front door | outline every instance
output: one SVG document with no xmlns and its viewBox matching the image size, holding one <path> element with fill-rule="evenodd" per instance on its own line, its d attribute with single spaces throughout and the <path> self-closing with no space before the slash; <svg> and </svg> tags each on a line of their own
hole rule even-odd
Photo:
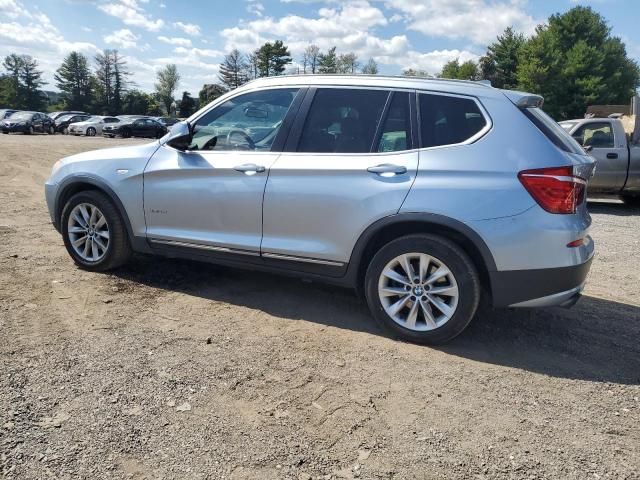
<svg viewBox="0 0 640 480">
<path fill-rule="evenodd" d="M 626 143 L 626 138 L 616 138 L 610 122 L 599 122 L 595 121 L 585 124 L 571 135 L 582 145 L 593 149 L 589 152 L 597 161 L 595 175 L 589 180 L 589 190 L 596 192 L 617 192 L 623 188 L 626 178 L 628 163 L 628 153 Z"/>
<path fill-rule="evenodd" d="M 269 168 L 279 154 L 274 147 L 275 140 L 285 133 L 280 127 L 298 91 L 293 88 L 280 88 L 240 94 L 213 108 L 194 122 L 192 143 L 187 151 L 177 150 L 167 145 L 161 146 L 151 159 L 144 173 L 144 206 L 148 238 L 153 243 L 162 243 L 209 250 L 259 255 L 262 230 L 262 201 Z"/>
<path fill-rule="evenodd" d="M 297 135 L 293 129 L 286 149 L 271 168 L 265 193 L 264 208 L 262 255 L 267 259 L 340 267 L 348 262 L 353 248 L 360 234 L 376 220 L 397 213 L 415 178 L 418 164 L 418 151 L 414 149 L 411 131 L 411 93 L 403 91 L 392 92 L 382 89 L 338 88 L 318 88 L 305 118 L 296 118 L 296 125 L 303 125 Z M 304 115 L 306 98 L 300 113 Z"/>
</svg>

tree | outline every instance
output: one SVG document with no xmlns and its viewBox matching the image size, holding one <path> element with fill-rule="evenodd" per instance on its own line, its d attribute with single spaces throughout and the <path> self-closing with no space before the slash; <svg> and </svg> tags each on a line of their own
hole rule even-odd
<svg viewBox="0 0 640 480">
<path fill-rule="evenodd" d="M 199 93 L 199 97 L 200 105 L 205 105 L 211 102 L 227 92 L 224 87 L 220 85 L 216 84 L 205 84 Z"/>
<path fill-rule="evenodd" d="M 362 74 L 374 75 L 378 74 L 379 70 L 377 62 L 372 58 L 370 58 L 367 63 L 363 66 L 362 70 Z"/>
<path fill-rule="evenodd" d="M 22 108 L 20 95 L 21 91 L 20 80 L 20 73 L 22 69 L 23 60 L 22 57 L 14 53 L 13 53 L 5 57 L 2 66 L 8 73 L 4 82 L 7 90 L 3 89 L 4 105 L 14 108 Z"/>
<path fill-rule="evenodd" d="M 158 97 L 166 109 L 167 114 L 171 114 L 171 107 L 174 101 L 174 94 L 180 81 L 180 77 L 175 64 L 169 64 L 157 72 L 157 82 L 155 86 Z"/>
<path fill-rule="evenodd" d="M 122 107 L 122 99 L 130 84 L 128 78 L 131 74 L 126 65 L 126 61 L 121 57 L 119 55 L 117 50 L 113 50 L 111 54 L 113 65 L 113 108 L 116 113 L 121 111 Z"/>
<path fill-rule="evenodd" d="M 338 58 L 336 54 L 336 46 L 330 48 L 326 54 L 320 53 L 318 57 L 318 73 L 325 74 L 333 74 L 338 72 Z"/>
<path fill-rule="evenodd" d="M 112 50 L 106 49 L 95 56 L 96 68 L 95 76 L 96 80 L 96 87 L 95 85 L 96 110 L 113 115 L 121 113 L 123 98 L 130 84 L 128 78 L 131 74 L 127 68 L 126 61 L 119 54 L 117 50 Z"/>
<path fill-rule="evenodd" d="M 85 55 L 74 51 L 66 56 L 62 64 L 57 70 L 54 76 L 57 86 L 62 93 L 63 103 L 63 108 L 69 110 L 88 110 L 92 99 L 92 76 L 88 64 L 88 59 Z"/>
<path fill-rule="evenodd" d="M 514 89 L 518 87 L 517 70 L 520 56 L 523 46 L 527 43 L 524 35 L 514 32 L 512 28 L 508 27 L 502 35 L 498 36 L 496 41 L 489 46 L 485 55 L 480 58 L 479 63 L 479 77 L 485 80 L 490 80 L 493 87 L 505 89 Z"/>
<path fill-rule="evenodd" d="M 423 70 L 418 70 L 411 68 L 407 69 L 405 69 L 402 73 L 403 76 L 414 77 L 424 77 L 426 78 L 431 76 L 425 71 Z"/>
<path fill-rule="evenodd" d="M 304 73 L 307 73 L 307 66 L 313 75 L 317 72 L 319 58 L 320 54 L 320 48 L 316 45 L 312 44 L 307 47 L 304 52 L 302 57 L 303 69 Z"/>
<path fill-rule="evenodd" d="M 478 66 L 473 60 L 469 60 L 461 64 L 457 58 L 446 63 L 443 68 L 438 77 L 448 79 L 473 80 L 478 80 Z"/>
<path fill-rule="evenodd" d="M 248 81 L 248 75 L 249 65 L 243 54 L 238 49 L 233 49 L 230 53 L 226 55 L 223 62 L 221 63 L 219 76 L 221 83 L 229 89 L 235 89 Z"/>
<path fill-rule="evenodd" d="M 249 79 L 255 79 L 259 77 L 259 48 L 252 53 L 248 55 L 248 65 L 247 70 Z"/>
<path fill-rule="evenodd" d="M 37 61 L 28 55 L 24 55 L 22 69 L 20 75 L 23 103 L 25 109 L 32 110 L 43 110 L 47 102 L 47 98 L 43 91 L 39 88 L 45 84 L 41 77 L 43 72 L 39 70 Z"/>
<path fill-rule="evenodd" d="M 127 91 L 124 95 L 122 103 L 122 113 L 129 115 L 149 115 L 158 116 L 162 114 L 162 110 L 158 101 L 155 96 L 136 89 L 132 89 Z"/>
<path fill-rule="evenodd" d="M 589 7 L 575 7 L 566 13 L 551 15 L 547 24 L 538 27 L 535 34 L 522 48 L 517 69 L 519 88 L 538 93 L 545 97 L 545 110 L 558 120 L 582 117 L 589 104 L 626 104 L 640 84 L 640 70 L 637 63 L 628 57 L 623 43 L 619 38 L 611 36 L 611 31 L 605 19 Z"/>
<path fill-rule="evenodd" d="M 357 55 L 353 51 L 345 54 L 341 54 L 338 58 L 338 73 L 355 74 L 360 66 Z"/>
<path fill-rule="evenodd" d="M 184 118 L 189 117 L 196 109 L 196 100 L 186 91 L 184 91 L 179 106 L 179 117 Z"/>
<path fill-rule="evenodd" d="M 256 60 L 257 72 L 260 77 L 281 75 L 285 70 L 285 66 L 293 62 L 288 49 L 281 40 L 277 40 L 273 43 L 267 42 L 255 52 L 257 57 Z"/>
</svg>

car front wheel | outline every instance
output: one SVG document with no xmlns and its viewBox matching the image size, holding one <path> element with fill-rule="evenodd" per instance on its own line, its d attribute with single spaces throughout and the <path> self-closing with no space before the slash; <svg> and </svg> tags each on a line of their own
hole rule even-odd
<svg viewBox="0 0 640 480">
<path fill-rule="evenodd" d="M 86 135 L 91 137 L 96 135 L 96 129 L 92 127 L 89 127 L 86 132 Z"/>
<path fill-rule="evenodd" d="M 388 243 L 375 254 L 366 272 L 365 289 L 368 305 L 374 317 L 393 334 L 404 340 L 422 344 L 442 344 L 456 337 L 468 326 L 478 307 L 481 292 L 479 276 L 467 254 L 456 244 L 443 237 L 426 234 L 404 236 Z"/>
<path fill-rule="evenodd" d="M 76 264 L 85 269 L 93 271 L 106 271 L 122 265 L 128 260 L 131 251 L 124 222 L 117 209 L 109 198 L 101 192 L 95 191 L 85 191 L 72 196 L 65 205 L 61 217 L 61 228 L 65 247 Z"/>
</svg>

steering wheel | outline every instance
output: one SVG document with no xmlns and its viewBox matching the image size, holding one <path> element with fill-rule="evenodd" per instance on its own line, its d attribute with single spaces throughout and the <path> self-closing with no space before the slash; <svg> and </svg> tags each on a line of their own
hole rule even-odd
<svg viewBox="0 0 640 480">
<path fill-rule="evenodd" d="M 234 134 L 238 134 L 242 136 L 245 140 L 250 150 L 255 150 L 255 144 L 251 137 L 243 130 L 239 129 L 233 129 L 228 132 L 228 133 L 226 137 L 226 144 L 229 145 L 231 144 L 231 138 Z"/>
</svg>

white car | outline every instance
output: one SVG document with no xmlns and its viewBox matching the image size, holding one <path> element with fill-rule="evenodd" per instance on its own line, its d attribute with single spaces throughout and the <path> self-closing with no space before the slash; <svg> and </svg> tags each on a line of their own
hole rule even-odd
<svg viewBox="0 0 640 480">
<path fill-rule="evenodd" d="M 69 134 L 76 135 L 83 135 L 90 136 L 101 135 L 104 125 L 120 122 L 120 119 L 116 117 L 104 116 L 94 116 L 85 121 L 70 124 L 68 128 Z"/>
</svg>

